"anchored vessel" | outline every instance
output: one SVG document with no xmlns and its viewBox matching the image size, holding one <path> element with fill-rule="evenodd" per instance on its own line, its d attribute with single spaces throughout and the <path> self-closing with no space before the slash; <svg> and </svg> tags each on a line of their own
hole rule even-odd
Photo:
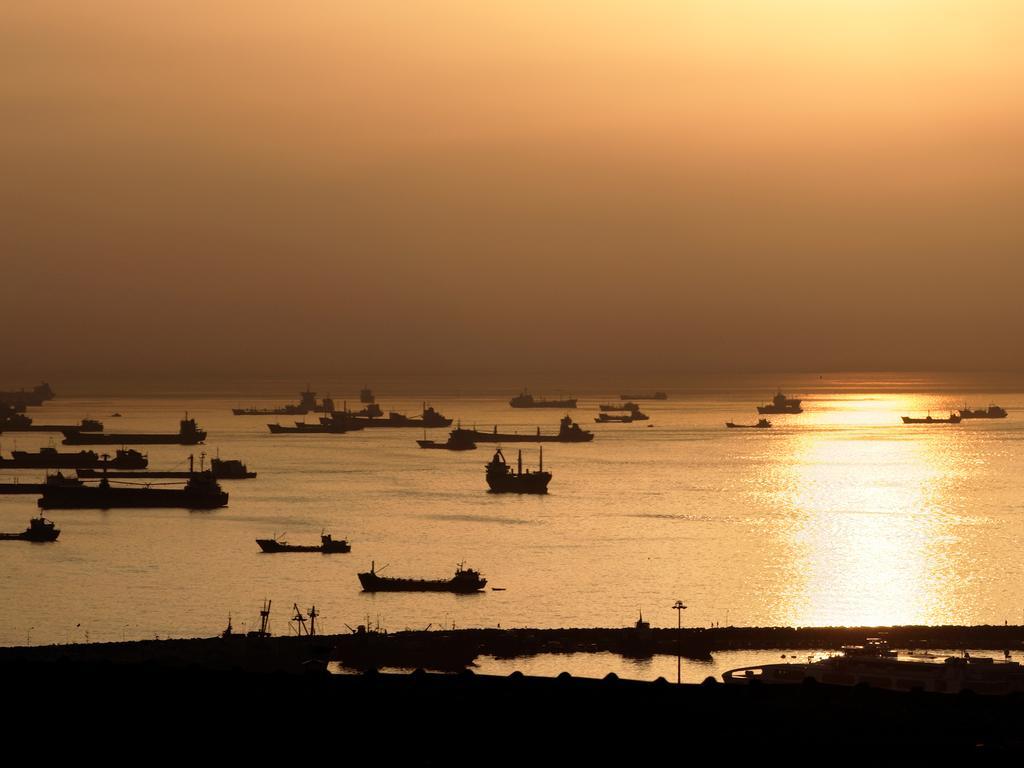
<svg viewBox="0 0 1024 768">
<path fill-rule="evenodd" d="M 604 412 L 600 413 L 594 420 L 598 423 L 630 423 L 634 421 L 650 420 L 648 416 L 637 409 L 625 414 L 615 414 Z"/>
<path fill-rule="evenodd" d="M 114 444 L 170 444 L 193 445 L 201 443 L 206 439 L 207 433 L 197 427 L 195 419 L 189 418 L 187 412 L 185 418 L 179 422 L 179 432 L 175 434 L 160 433 L 146 434 L 95 434 L 76 431 L 65 431 L 63 443 L 69 445 Z"/>
<path fill-rule="evenodd" d="M 801 399 L 789 398 L 780 391 L 774 396 L 770 405 L 757 406 L 758 414 L 797 414 L 802 413 Z"/>
<path fill-rule="evenodd" d="M 723 673 L 724 683 L 741 684 L 757 681 L 766 684 L 799 684 L 808 678 L 827 684 L 849 686 L 859 685 L 903 691 L 918 689 L 926 692 L 955 693 L 970 691 L 979 694 L 1002 694 L 1024 691 L 1024 669 L 1017 661 L 1000 661 L 987 657 L 925 655 L 900 656 L 879 638 L 869 638 L 864 646 L 844 646 L 841 655 L 805 663 L 759 665 L 740 668 Z"/>
<path fill-rule="evenodd" d="M 761 418 L 757 423 L 752 425 L 744 424 L 738 424 L 731 422 L 726 422 L 726 428 L 743 428 L 762 429 L 771 428 L 772 425 L 770 420 Z"/>
<path fill-rule="evenodd" d="M 77 425 L 41 425 L 33 424 L 31 418 L 19 414 L 4 420 L 0 420 L 0 432 L 67 432 L 71 431 L 86 432 L 102 432 L 104 425 L 99 420 L 85 418 Z"/>
<path fill-rule="evenodd" d="M 630 401 L 619 404 L 612 403 L 599 405 L 599 411 L 606 412 L 631 411 L 629 412 L 639 411 L 639 405 L 633 402 Z"/>
<path fill-rule="evenodd" d="M 457 429 L 451 432 L 447 441 L 442 443 L 426 439 L 426 434 L 424 431 L 424 439 L 416 441 L 419 446 L 424 449 L 438 449 L 456 451 L 475 450 L 477 447 L 476 443 L 467 435 L 465 431 Z"/>
<path fill-rule="evenodd" d="M 963 419 L 991 419 L 1006 418 L 1008 414 L 1005 409 L 997 405 L 991 405 L 985 410 L 971 410 L 965 407 L 959 411 L 959 416 Z"/>
<path fill-rule="evenodd" d="M 546 494 L 548 485 L 552 477 L 551 473 L 543 471 L 543 450 L 541 447 L 539 470 L 532 472 L 523 470 L 521 449 L 518 455 L 517 469 L 515 472 L 509 467 L 501 450 L 497 450 L 492 460 L 486 466 L 486 479 L 491 491 L 495 493 L 515 493 Z"/>
<path fill-rule="evenodd" d="M 194 474 L 193 456 L 189 456 L 190 469 L 186 471 L 150 471 L 120 472 L 100 471 L 92 469 L 78 469 L 79 478 L 92 479 L 105 476 L 109 478 L 187 479 Z M 257 477 L 257 473 L 248 471 L 246 465 L 238 460 L 222 460 L 214 457 L 211 461 L 211 471 L 215 479 L 249 479 Z"/>
<path fill-rule="evenodd" d="M 0 494 L 11 495 L 37 495 L 43 493 L 46 487 L 77 487 L 83 485 L 82 481 L 76 478 L 66 477 L 58 471 L 55 475 L 47 475 L 44 483 L 23 483 L 17 481 L 13 483 L 0 483 Z"/>
<path fill-rule="evenodd" d="M 371 563 L 371 571 L 357 574 L 364 591 L 369 592 L 398 591 L 426 591 L 449 592 L 468 594 L 478 592 L 484 588 L 487 582 L 478 571 L 465 568 L 460 562 L 452 579 L 442 580 L 430 580 L 384 577 L 380 576 L 375 570 L 375 563 Z"/>
<path fill-rule="evenodd" d="M 659 391 L 652 394 L 642 395 L 644 394 L 639 395 L 621 394 L 619 399 L 624 401 L 631 400 L 667 400 L 667 393 Z"/>
<path fill-rule="evenodd" d="M 13 450 L 11 459 L 0 458 L 0 467 L 21 468 L 70 469 L 100 468 L 107 467 L 113 469 L 145 469 L 148 465 L 148 458 L 134 449 L 118 449 L 112 460 L 106 453 L 101 457 L 93 451 L 80 451 L 76 453 L 60 453 L 53 447 L 44 447 L 37 453 Z"/>
<path fill-rule="evenodd" d="M 224 492 L 210 472 L 203 472 L 192 475 L 183 488 L 155 488 L 148 485 L 127 484 L 115 486 L 104 476 L 96 486 L 82 484 L 77 486 L 44 486 L 38 507 L 45 509 L 59 508 L 63 509 L 78 508 L 100 509 L 117 508 L 166 508 L 211 509 L 226 506 L 228 502 L 228 493 Z"/>
<path fill-rule="evenodd" d="M 577 408 L 577 399 L 573 398 L 561 400 L 548 400 L 541 398 L 535 398 L 530 394 L 525 391 L 520 394 L 512 398 L 509 402 L 510 406 L 514 408 L 549 408 L 572 409 Z"/>
<path fill-rule="evenodd" d="M 0 533 L 0 540 L 21 540 L 33 542 L 51 542 L 56 541 L 60 533 L 60 529 L 56 528 L 54 523 L 41 515 L 30 520 L 29 527 L 24 531 L 20 533 Z"/>
<path fill-rule="evenodd" d="M 460 428 L 452 431 L 452 435 L 459 433 L 459 439 L 468 439 L 474 442 L 503 443 L 512 442 L 588 442 L 594 440 L 594 433 L 583 429 L 572 421 L 571 417 L 567 415 L 561 419 L 558 433 L 554 435 L 542 435 L 538 426 L 535 434 L 499 433 L 495 425 L 493 432 L 484 432 L 473 429 L 464 429 Z"/>
<path fill-rule="evenodd" d="M 28 391 L 24 389 L 10 392 L 0 392 L 0 403 L 7 403 L 20 408 L 27 406 L 41 406 L 44 402 L 55 398 L 55 394 L 48 383 L 45 382 Z"/>
<path fill-rule="evenodd" d="M 330 534 L 321 533 L 321 545 L 292 545 L 276 537 L 269 539 L 257 539 L 256 542 L 264 553 L 303 552 L 318 552 L 323 554 L 342 553 L 350 553 L 351 547 L 347 540 L 334 540 Z"/>
<path fill-rule="evenodd" d="M 300 400 L 298 404 L 292 405 L 287 405 L 277 408 L 250 408 L 246 409 L 240 408 L 231 409 L 235 416 L 246 416 L 253 415 L 257 416 L 274 415 L 303 415 L 313 412 L 321 412 L 330 413 L 334 407 L 334 401 L 329 397 L 325 397 L 321 403 L 317 401 L 315 392 L 311 391 L 308 384 L 307 389 L 299 394 Z"/>
<path fill-rule="evenodd" d="M 962 417 L 956 414 L 952 414 L 947 418 L 934 418 L 929 414 L 924 418 L 916 418 L 905 416 L 901 417 L 904 424 L 955 424 L 960 423 Z"/>
<path fill-rule="evenodd" d="M 368 428 L 380 427 L 385 428 L 432 428 L 447 427 L 452 424 L 453 419 L 447 418 L 430 406 L 423 404 L 420 418 L 409 417 L 397 412 L 389 412 L 386 418 L 382 417 L 380 409 L 374 402 L 358 413 L 343 411 L 333 412 L 330 417 L 321 418 L 321 423 L 326 426 L 337 426 L 343 429 Z"/>
</svg>

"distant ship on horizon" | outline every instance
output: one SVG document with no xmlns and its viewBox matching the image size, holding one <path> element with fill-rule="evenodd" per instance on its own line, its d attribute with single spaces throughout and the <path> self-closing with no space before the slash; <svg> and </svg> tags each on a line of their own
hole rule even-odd
<svg viewBox="0 0 1024 768">
<path fill-rule="evenodd" d="M 770 405 L 757 406 L 757 410 L 759 414 L 797 414 L 802 413 L 801 399 L 793 398 L 789 398 L 779 390 L 773 398 Z"/>
<path fill-rule="evenodd" d="M 458 428 L 452 431 L 452 436 L 475 442 L 500 443 L 509 442 L 588 442 L 594 440 L 594 433 L 583 429 L 578 424 L 574 423 L 571 417 L 567 415 L 561 419 L 558 433 L 553 435 L 542 434 L 538 426 L 535 433 L 499 433 L 496 424 L 492 432 L 486 432 L 473 429 Z"/>
<path fill-rule="evenodd" d="M 160 433 L 129 433 L 115 434 L 93 433 L 74 431 L 65 431 L 63 445 L 93 445 L 168 444 L 195 445 L 204 442 L 207 436 L 206 431 L 199 429 L 195 420 L 186 413 L 184 418 L 179 423 L 179 430 L 178 434 Z"/>
<path fill-rule="evenodd" d="M 962 419 L 994 419 L 1005 418 L 1009 415 L 1005 409 L 997 405 L 991 405 L 985 410 L 970 410 L 966 406 L 958 412 Z"/>
<path fill-rule="evenodd" d="M 577 398 L 572 398 L 561 400 L 548 400 L 541 398 L 535 398 L 525 390 L 510 400 L 509 405 L 514 408 L 550 408 L 573 409 L 577 407 Z"/>
<path fill-rule="evenodd" d="M 315 392 L 311 391 L 308 384 L 306 390 L 299 393 L 300 399 L 299 403 L 294 405 L 287 405 L 277 408 L 232 408 L 232 413 L 237 416 L 295 415 L 305 415 L 312 412 L 329 413 L 334 410 L 334 401 L 329 397 L 325 397 L 322 402 L 317 401 Z"/>
</svg>

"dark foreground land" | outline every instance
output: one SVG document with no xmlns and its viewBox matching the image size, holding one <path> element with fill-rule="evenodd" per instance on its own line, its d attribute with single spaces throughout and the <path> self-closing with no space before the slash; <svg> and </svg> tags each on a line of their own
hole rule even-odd
<svg viewBox="0 0 1024 768">
<path fill-rule="evenodd" d="M 730 765 L 738 757 L 760 761 L 770 757 L 824 764 L 856 753 L 876 761 L 897 757 L 942 758 L 965 754 L 1021 751 L 1024 698 L 906 693 L 815 685 L 775 686 L 677 685 L 604 679 L 493 677 L 462 673 L 332 675 L 315 668 L 301 674 L 177 667 L 156 662 L 120 664 L 63 661 L 3 664 L 8 744 L 30 742 L 38 755 L 71 757 L 85 765 L 100 757 L 142 763 L 187 758 L 248 763 L 371 760 L 374 764 L 587 765 L 709 761 Z"/>
<path fill-rule="evenodd" d="M 674 630 L 655 631 L 638 646 L 630 630 L 465 630 L 304 638 L 222 638 L 0 649 L 0 668 L 8 705 L 5 723 L 9 739 L 80 759 L 115 754 L 139 763 L 174 754 L 243 762 L 369 759 L 379 763 L 447 764 L 467 759 L 480 764 L 567 765 L 645 762 L 666 758 L 681 762 L 772 756 L 824 762 L 856 753 L 879 761 L 894 756 L 931 757 L 1024 750 L 1024 696 L 996 697 L 910 693 L 817 685 L 769 686 L 683 685 L 605 679 L 497 677 L 468 672 L 330 675 L 323 661 L 344 657 L 352 665 L 440 658 L 437 667 L 468 654 L 605 650 L 604 645 L 672 652 L 676 642 L 661 648 L 662 637 L 679 640 Z M 918 627 L 798 630 L 743 629 L 691 630 L 682 641 L 689 654 L 736 648 L 827 648 L 885 632 L 895 647 L 1020 649 L 1024 631 L 1021 627 Z"/>
</svg>

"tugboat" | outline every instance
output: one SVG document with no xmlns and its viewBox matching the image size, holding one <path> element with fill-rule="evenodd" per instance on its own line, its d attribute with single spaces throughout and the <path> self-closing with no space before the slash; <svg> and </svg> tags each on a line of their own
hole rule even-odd
<svg viewBox="0 0 1024 768">
<path fill-rule="evenodd" d="M 562 400 L 548 400 L 540 398 L 535 398 L 530 394 L 524 391 L 509 401 L 510 406 L 514 408 L 548 408 L 575 409 L 577 406 L 577 399 L 573 398 Z"/>
<path fill-rule="evenodd" d="M 13 450 L 11 459 L 0 458 L 0 467 L 58 469 L 90 469 L 105 468 L 130 470 L 135 469 L 145 469 L 148 465 L 148 460 L 145 455 L 133 449 L 118 449 L 113 460 L 106 453 L 101 457 L 93 451 L 80 451 L 76 453 L 60 453 L 53 447 L 43 447 L 36 453 Z"/>
<path fill-rule="evenodd" d="M 959 416 L 963 419 L 994 419 L 1005 418 L 1009 415 L 1004 408 L 996 405 L 991 405 L 985 410 L 969 410 L 966 406 L 959 411 Z"/>
<path fill-rule="evenodd" d="M 449 592 L 465 594 L 477 593 L 484 589 L 487 582 L 478 571 L 464 568 L 464 564 L 460 563 L 451 579 L 445 580 L 429 580 L 402 578 L 382 577 L 375 571 L 375 563 L 371 562 L 371 572 L 358 573 L 358 577 L 364 592 L 418 591 Z"/>
<path fill-rule="evenodd" d="M 228 502 L 228 493 L 224 492 L 210 472 L 195 473 L 182 488 L 170 489 L 133 484 L 114 487 L 106 477 L 102 478 L 97 486 L 84 485 L 68 486 L 53 486 L 46 484 L 37 505 L 43 509 L 173 508 L 200 509 L 211 509 L 226 506 Z"/>
<path fill-rule="evenodd" d="M 771 405 L 757 406 L 758 414 L 797 414 L 802 413 L 801 399 L 788 398 L 780 391 L 773 397 Z"/>
<path fill-rule="evenodd" d="M 351 547 L 347 540 L 334 540 L 330 534 L 321 533 L 321 545 L 291 545 L 275 536 L 271 539 L 257 539 L 256 542 L 264 553 L 303 552 L 318 552 L 323 554 L 346 553 L 351 552 Z"/>
<path fill-rule="evenodd" d="M 20 533 L 0 533 L 0 540 L 20 540 L 40 543 L 56 541 L 61 531 L 55 527 L 55 523 L 41 516 L 31 519 L 29 527 L 24 531 Z"/>
<path fill-rule="evenodd" d="M 493 432 L 483 432 L 473 429 L 460 429 L 453 430 L 452 435 L 459 433 L 460 439 L 468 439 L 474 442 L 502 443 L 509 442 L 588 442 L 594 440 L 594 433 L 582 429 L 578 424 L 574 423 L 570 416 L 566 415 L 561 419 L 558 433 L 554 435 L 542 435 L 538 426 L 535 434 L 499 433 L 495 425 Z"/>
<path fill-rule="evenodd" d="M 193 445 L 203 443 L 207 436 L 206 432 L 198 428 L 195 419 L 189 418 L 187 411 L 184 419 L 179 422 L 179 432 L 175 434 L 160 433 L 154 434 L 94 434 L 77 431 L 64 431 L 65 438 L 62 444 L 71 445 L 116 444 L 126 445 L 131 444 L 170 444 Z"/>
<path fill-rule="evenodd" d="M 744 424 L 738 424 L 731 422 L 727 422 L 725 426 L 728 428 L 740 428 L 763 429 L 771 428 L 772 426 L 771 422 L 767 419 L 761 418 L 757 423 L 752 425 Z"/>
<path fill-rule="evenodd" d="M 926 418 L 916 418 L 905 416 L 901 417 L 904 424 L 956 424 L 960 423 L 962 416 L 955 414 L 950 414 L 948 418 L 933 418 L 929 413 Z"/>
<path fill-rule="evenodd" d="M 492 493 L 513 493 L 546 494 L 548 485 L 552 477 L 551 473 L 543 471 L 543 451 L 541 447 L 539 470 L 534 472 L 523 471 L 521 449 L 518 455 L 517 471 L 513 472 L 508 465 L 500 448 L 496 452 L 491 462 L 486 465 L 486 479 Z"/>
</svg>

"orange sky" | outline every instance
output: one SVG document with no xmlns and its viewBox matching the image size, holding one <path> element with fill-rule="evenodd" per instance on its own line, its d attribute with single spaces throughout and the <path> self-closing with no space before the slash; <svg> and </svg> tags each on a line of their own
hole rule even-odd
<svg viewBox="0 0 1024 768">
<path fill-rule="evenodd" d="M 96 0 L 90 3 L 31 2 L 6 9 L 0 37 L 0 314 L 10 369 L 32 374 L 179 370 L 183 364 L 205 374 L 311 370 L 407 372 L 478 367 L 499 371 L 554 369 L 1020 368 L 1024 163 L 1024 9 L 1015 1 L 746 0 L 522 3 L 410 2 L 191 3 Z"/>
</svg>

